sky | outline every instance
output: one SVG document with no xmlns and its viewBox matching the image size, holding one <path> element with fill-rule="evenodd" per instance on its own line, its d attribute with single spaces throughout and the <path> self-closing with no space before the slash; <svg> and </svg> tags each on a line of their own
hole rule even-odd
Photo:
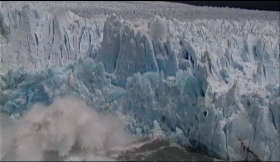
<svg viewBox="0 0 280 162">
<path fill-rule="evenodd" d="M 279 7 L 280 5 L 279 1 L 171 1 L 173 2 L 184 3 L 193 5 L 204 6 L 223 7 L 230 7 L 235 8 L 250 9 L 259 10 L 276 11 L 280 11 Z"/>
</svg>

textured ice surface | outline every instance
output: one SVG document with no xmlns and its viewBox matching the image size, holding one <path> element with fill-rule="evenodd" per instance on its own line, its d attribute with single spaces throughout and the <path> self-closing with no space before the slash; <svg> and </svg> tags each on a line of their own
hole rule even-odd
<svg viewBox="0 0 280 162">
<path fill-rule="evenodd" d="M 85 99 L 89 106 L 103 113 L 116 113 L 122 116 L 128 130 L 139 135 L 149 135 L 168 138 L 175 142 L 202 150 L 208 154 L 225 159 L 242 160 L 246 159 L 279 160 L 279 108 L 280 104 L 279 89 L 279 17 L 274 20 L 254 19 L 250 20 L 216 19 L 196 19 L 185 22 L 156 16 L 148 19 L 128 20 L 122 18 L 117 15 L 107 16 L 101 15 L 90 18 L 81 17 L 68 10 L 57 12 L 34 10 L 26 6 L 21 9 L 9 10 L 4 8 L 1 12 L 1 53 L 0 108 L 3 113 L 7 113 L 11 115 L 20 114 L 29 109 L 36 103 L 50 104 L 56 98 L 71 94 Z"/>
</svg>

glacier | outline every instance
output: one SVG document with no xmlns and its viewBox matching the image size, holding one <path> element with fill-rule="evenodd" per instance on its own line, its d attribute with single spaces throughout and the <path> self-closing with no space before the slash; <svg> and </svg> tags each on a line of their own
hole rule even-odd
<svg viewBox="0 0 280 162">
<path fill-rule="evenodd" d="M 99 112 L 121 114 L 127 131 L 140 136 L 158 136 L 169 139 L 177 143 L 198 149 L 211 156 L 223 159 L 234 160 L 246 160 L 279 161 L 279 111 L 280 101 L 279 70 L 279 20 L 257 20 L 197 19 L 185 22 L 174 19 L 168 19 L 158 16 L 154 16 L 148 19 L 128 20 L 116 14 L 108 15 L 100 15 L 90 18 L 81 17 L 69 10 L 56 13 L 50 11 L 38 10 L 25 6 L 21 9 L 2 9 L 0 17 L 1 38 L 0 91 L 0 112 L 10 115 L 21 115 L 32 108 L 33 104 L 40 103 L 47 105 L 51 104 L 56 98 L 71 95 L 84 99 L 89 106 Z"/>
</svg>

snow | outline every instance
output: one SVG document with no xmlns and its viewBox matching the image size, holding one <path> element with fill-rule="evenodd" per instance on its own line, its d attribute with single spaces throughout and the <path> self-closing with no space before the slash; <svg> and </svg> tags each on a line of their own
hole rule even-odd
<svg viewBox="0 0 280 162">
<path fill-rule="evenodd" d="M 197 19 L 185 21 L 156 16 L 148 18 L 141 18 L 132 20 L 123 18 L 117 14 L 107 15 L 102 14 L 90 18 L 80 16 L 69 10 L 54 11 L 38 10 L 26 6 L 21 9 L 1 10 L 1 22 L 0 106 L 1 112 L 11 115 L 20 114 L 30 110 L 34 104 L 40 103 L 50 105 L 56 98 L 71 95 L 84 99 L 89 106 L 99 112 L 116 114 L 121 116 L 126 126 L 126 130 L 141 136 L 153 135 L 168 138 L 175 142 L 200 149 L 209 155 L 218 157 L 223 159 L 244 160 L 249 156 L 263 160 L 279 161 L 279 109 L 280 103 L 279 88 L 279 18 L 270 20 L 252 19 L 246 21 L 231 19 Z"/>
</svg>

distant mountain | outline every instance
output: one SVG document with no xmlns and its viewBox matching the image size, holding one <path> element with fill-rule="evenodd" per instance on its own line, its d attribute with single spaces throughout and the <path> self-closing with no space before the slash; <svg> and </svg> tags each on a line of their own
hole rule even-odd
<svg viewBox="0 0 280 162">
<path fill-rule="evenodd" d="M 279 1 L 171 1 L 173 2 L 184 3 L 193 5 L 204 6 L 223 7 L 228 7 L 246 9 L 262 10 L 275 11 L 280 11 L 279 7 L 280 5 Z"/>
</svg>

